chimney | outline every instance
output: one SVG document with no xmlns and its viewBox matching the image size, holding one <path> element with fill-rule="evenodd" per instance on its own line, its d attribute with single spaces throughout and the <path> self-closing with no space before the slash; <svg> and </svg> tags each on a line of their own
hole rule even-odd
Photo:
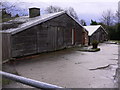
<svg viewBox="0 0 120 90">
<path fill-rule="evenodd" d="M 40 8 L 29 8 L 29 17 L 32 18 L 38 16 L 40 16 Z"/>
</svg>

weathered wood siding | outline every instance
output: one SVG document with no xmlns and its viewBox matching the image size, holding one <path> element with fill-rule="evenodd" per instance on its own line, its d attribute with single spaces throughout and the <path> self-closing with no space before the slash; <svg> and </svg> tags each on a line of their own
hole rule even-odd
<svg viewBox="0 0 120 90">
<path fill-rule="evenodd" d="M 35 26 L 22 31 L 22 32 L 17 33 L 11 36 L 11 51 L 12 57 L 16 57 L 28 55 L 44 52 L 48 51 L 52 51 L 60 49 L 73 45 L 77 45 L 82 43 L 82 26 L 81 26 L 77 23 L 70 17 L 66 14 L 64 14 L 57 17 L 40 24 Z M 72 30 L 74 30 L 74 44 L 72 44 Z"/>
<path fill-rule="evenodd" d="M 36 28 L 37 32 L 36 30 L 37 34 L 37 40 L 36 38 L 37 44 L 37 53 L 47 51 L 48 49 L 48 45 L 47 41 L 48 37 L 48 31 L 47 27 L 39 25 L 37 25 Z"/>
<path fill-rule="evenodd" d="M 11 39 L 9 38 L 11 38 L 10 35 L 11 34 L 3 33 L 2 36 L 2 59 L 4 60 L 12 58 L 11 57 Z"/>
<path fill-rule="evenodd" d="M 97 31 L 96 30 L 92 36 L 90 36 L 90 42 L 92 43 L 93 40 L 96 40 L 100 42 L 103 42 L 107 40 L 107 35 L 104 30 L 100 27 Z"/>
<path fill-rule="evenodd" d="M 11 40 L 12 44 L 11 42 L 12 46 L 12 57 L 21 56 L 32 54 L 37 53 L 37 29 L 34 27 L 28 29 L 13 35 L 12 35 Z"/>
<path fill-rule="evenodd" d="M 82 35 L 83 30 L 82 26 L 81 28 L 78 24 L 76 24 L 75 29 L 75 44 L 77 45 L 82 44 L 82 37 L 83 33 Z"/>
</svg>

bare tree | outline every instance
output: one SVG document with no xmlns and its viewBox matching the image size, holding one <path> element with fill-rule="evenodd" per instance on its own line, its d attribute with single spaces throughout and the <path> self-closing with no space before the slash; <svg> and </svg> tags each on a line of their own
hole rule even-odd
<svg viewBox="0 0 120 90">
<path fill-rule="evenodd" d="M 115 18 L 117 23 L 120 23 L 120 11 L 118 11 L 120 10 L 116 11 L 116 18 Z"/>
<path fill-rule="evenodd" d="M 86 23 L 84 19 L 81 19 L 80 22 L 81 25 L 86 26 Z"/>
<path fill-rule="evenodd" d="M 71 16 L 77 20 L 79 20 L 77 14 L 74 9 L 75 8 L 69 7 L 66 11 L 67 13 L 71 15 Z"/>
<path fill-rule="evenodd" d="M 63 11 L 63 9 L 59 7 L 55 6 L 50 6 L 46 8 L 47 13 L 52 13 L 56 12 Z"/>
<path fill-rule="evenodd" d="M 117 21 L 118 19 L 117 23 L 120 23 L 120 0 L 118 3 L 118 11 L 116 11 Z"/>
<path fill-rule="evenodd" d="M 108 26 L 113 25 L 114 21 L 114 15 L 112 11 L 110 10 L 106 10 L 108 11 L 104 11 L 101 18 L 100 19 L 101 22 Z"/>
<path fill-rule="evenodd" d="M 78 17 L 75 11 L 72 7 L 70 7 L 67 9 L 62 9 L 61 7 L 55 6 L 50 6 L 46 8 L 47 13 L 53 13 L 61 11 L 65 11 L 69 14 L 74 18 L 78 20 Z"/>
<path fill-rule="evenodd" d="M 16 4 L 15 6 L 16 2 L 11 4 L 12 3 L 6 2 L 1 2 L 0 5 L 1 6 L 0 10 L 4 10 L 8 13 L 9 13 L 10 15 L 11 11 L 13 11 L 16 6 Z"/>
<path fill-rule="evenodd" d="M 18 6 L 18 5 L 20 5 L 19 3 L 21 3 L 16 1 L 16 2 L 0 2 L 0 11 L 4 15 L 4 14 L 8 14 L 11 15 L 12 17 L 19 16 L 19 15 L 24 15 L 24 11 L 26 10 Z M 25 14 L 26 15 L 26 14 Z"/>
</svg>

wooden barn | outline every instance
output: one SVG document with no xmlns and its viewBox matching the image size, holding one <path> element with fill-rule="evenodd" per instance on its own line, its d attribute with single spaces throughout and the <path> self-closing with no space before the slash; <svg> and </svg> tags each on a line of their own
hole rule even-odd
<svg viewBox="0 0 120 90">
<path fill-rule="evenodd" d="M 76 20 L 71 16 L 64 11 L 49 14 L 41 15 L 40 14 L 40 9 L 38 8 L 30 8 L 29 11 L 29 16 L 25 16 L 19 17 L 13 20 L 3 23 L 2 24 L 2 32 L 1 30 L 2 36 L 3 47 L 2 49 L 3 55 L 3 59 L 7 59 L 15 57 L 19 57 L 27 55 L 36 54 L 38 53 L 52 51 L 61 49 L 65 48 L 69 46 L 80 45 L 82 44 L 82 33 L 84 30 L 84 29 L 77 20 Z"/>
<path fill-rule="evenodd" d="M 104 28 L 100 25 L 93 25 L 89 26 L 84 26 L 84 27 L 88 32 L 89 40 L 89 44 L 93 43 L 92 42 L 92 41 L 96 40 L 100 42 L 106 41 L 108 38 L 108 34 Z"/>
</svg>

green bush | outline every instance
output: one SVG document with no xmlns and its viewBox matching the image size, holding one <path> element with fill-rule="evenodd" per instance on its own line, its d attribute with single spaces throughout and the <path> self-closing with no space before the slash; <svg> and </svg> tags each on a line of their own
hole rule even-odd
<svg viewBox="0 0 120 90">
<path fill-rule="evenodd" d="M 96 49 L 98 46 L 99 42 L 96 40 L 95 39 L 92 43 L 93 49 Z"/>
</svg>

